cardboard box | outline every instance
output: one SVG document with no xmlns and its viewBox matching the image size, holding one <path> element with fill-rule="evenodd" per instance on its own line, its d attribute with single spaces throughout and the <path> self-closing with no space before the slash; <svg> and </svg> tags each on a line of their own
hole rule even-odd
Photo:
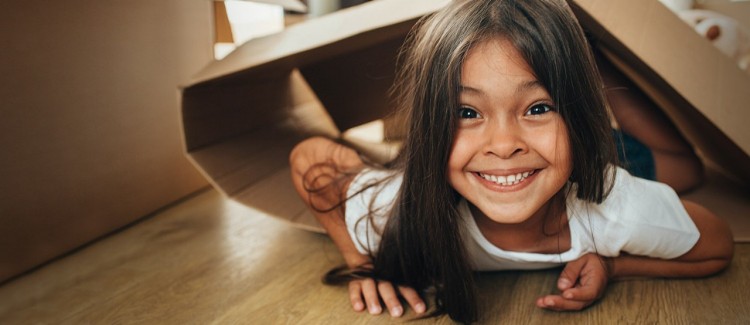
<svg viewBox="0 0 750 325">
<path fill-rule="evenodd" d="M 750 99 L 750 76 L 739 70 L 731 59 L 723 55 L 664 6 L 656 1 L 641 0 L 633 1 L 613 1 L 579 0 L 571 3 L 581 23 L 597 38 L 612 61 L 633 80 L 666 112 L 701 153 L 745 184 L 750 183 L 750 129 L 744 125 L 750 118 L 748 110 L 742 109 Z"/>
<path fill-rule="evenodd" d="M 388 0 L 372 2 L 291 26 L 282 33 L 252 40 L 240 47 L 224 59 L 208 66 L 183 87 L 182 96 L 183 131 L 188 156 L 218 190 L 237 201 L 305 228 L 320 231 L 320 227 L 298 198 L 291 184 L 288 167 L 288 154 L 294 144 L 309 136 L 323 134 L 336 137 L 343 130 L 380 118 L 389 113 L 391 105 L 386 94 L 394 78 L 396 54 L 406 35 L 418 18 L 443 6 L 447 1 L 424 0 L 404 2 Z"/>
<path fill-rule="evenodd" d="M 396 54 L 404 38 L 417 19 L 442 7 L 450 1 L 420 0 L 412 1 L 383 0 L 368 3 L 296 25 L 279 34 L 249 42 L 223 60 L 210 65 L 183 87 L 183 125 L 188 156 L 219 190 L 235 200 L 305 228 L 320 230 L 319 226 L 297 198 L 290 181 L 286 154 L 297 141 L 314 134 L 340 135 L 341 131 L 385 116 L 391 112 L 387 91 L 393 80 Z M 703 202 L 717 199 L 708 208 L 722 207 L 737 216 L 746 217 L 750 210 L 748 186 L 750 182 L 750 129 L 744 126 L 750 114 L 743 106 L 750 101 L 750 79 L 733 66 L 731 62 L 656 0 L 578 0 L 571 3 L 582 24 L 598 38 L 613 61 L 665 110 L 706 159 L 720 167 L 722 173 L 712 173 L 707 187 L 711 193 L 723 193 L 722 197 L 705 199 L 702 193 L 693 199 Z M 750 236 L 750 223 L 740 217 L 741 225 Z"/>
<path fill-rule="evenodd" d="M 3 151 L 0 165 L 0 283 L 50 261 L 139 220 L 197 191 L 209 187 L 207 183 L 184 156 L 179 118 L 179 103 L 174 87 L 212 59 L 211 7 L 209 2 L 176 0 L 164 1 L 138 0 L 125 2 L 86 0 L 77 2 L 15 1 L 4 2 L 0 15 L 2 39 L 6 42 L 0 52 L 0 102 L 0 147 Z"/>
</svg>

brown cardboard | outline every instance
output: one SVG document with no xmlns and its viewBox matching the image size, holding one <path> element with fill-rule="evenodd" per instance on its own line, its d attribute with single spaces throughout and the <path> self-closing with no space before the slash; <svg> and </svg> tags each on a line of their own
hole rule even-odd
<svg viewBox="0 0 750 325">
<path fill-rule="evenodd" d="M 300 23 L 279 34 L 248 42 L 224 59 L 208 66 L 183 87 L 183 121 L 187 153 L 213 184 L 228 196 L 242 203 L 306 228 L 320 230 L 317 223 L 297 199 L 288 176 L 288 163 L 285 155 L 297 140 L 315 134 L 337 136 L 347 129 L 389 115 L 392 106 L 386 91 L 393 81 L 395 59 L 400 44 L 417 19 L 444 6 L 448 1 L 420 0 L 415 1 L 379 0 Z M 705 158 L 716 163 L 733 180 L 708 183 L 715 189 L 729 189 L 724 196 L 710 198 L 721 206 L 734 206 L 733 217 L 747 218 L 750 177 L 750 130 L 743 125 L 749 115 L 743 103 L 750 103 L 750 80 L 708 43 L 701 39 L 685 24 L 655 0 L 580 0 L 571 2 L 583 25 L 596 36 L 612 60 L 662 107 L 696 146 Z M 702 202 L 699 190 L 694 200 Z"/>
<path fill-rule="evenodd" d="M 693 144 L 707 157 L 745 184 L 750 183 L 750 130 L 745 124 L 750 118 L 750 111 L 744 108 L 750 100 L 750 77 L 738 69 L 734 63 L 701 37 L 658 1 L 643 0 L 621 1 L 577 0 L 572 3 L 580 21 L 609 53 L 610 58 L 656 102 L 661 106 Z"/>
<path fill-rule="evenodd" d="M 447 1 L 426 0 L 403 2 L 390 0 L 372 2 L 291 26 L 282 33 L 253 40 L 241 46 L 223 60 L 215 62 L 196 75 L 183 89 L 183 124 L 185 143 L 189 157 L 213 185 L 226 195 L 244 204 L 308 229 L 321 230 L 317 222 L 297 198 L 289 177 L 287 156 L 294 144 L 311 135 L 339 136 L 340 131 L 383 117 L 391 111 L 387 93 L 394 76 L 396 52 L 411 27 L 418 18 L 444 5 Z"/>
<path fill-rule="evenodd" d="M 234 43 L 231 26 L 228 18 L 227 11 L 226 7 L 223 1 L 213 1 L 214 18 L 215 32 L 214 41 L 217 43 Z"/>
<path fill-rule="evenodd" d="M 0 11 L 0 34 L 4 44 L 0 54 L 0 137 L 0 267 L 0 283 L 147 216 L 209 185 L 184 157 L 179 120 L 179 104 L 175 86 L 212 59 L 211 3 L 206 1 L 169 0 L 165 1 L 139 0 L 121 2 L 85 0 L 66 3 L 33 0 L 4 2 Z"/>
</svg>

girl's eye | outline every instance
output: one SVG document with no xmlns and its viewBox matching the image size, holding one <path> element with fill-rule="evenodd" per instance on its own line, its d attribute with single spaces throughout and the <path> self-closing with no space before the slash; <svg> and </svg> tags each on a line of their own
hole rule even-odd
<svg viewBox="0 0 750 325">
<path fill-rule="evenodd" d="M 475 110 L 471 108 L 464 106 L 462 106 L 458 111 L 459 118 L 464 119 L 472 119 L 481 118 L 481 114 L 480 114 Z"/>
<path fill-rule="evenodd" d="M 552 111 L 553 109 L 552 107 L 546 104 L 539 104 L 532 106 L 526 113 L 526 115 L 539 115 Z"/>
</svg>

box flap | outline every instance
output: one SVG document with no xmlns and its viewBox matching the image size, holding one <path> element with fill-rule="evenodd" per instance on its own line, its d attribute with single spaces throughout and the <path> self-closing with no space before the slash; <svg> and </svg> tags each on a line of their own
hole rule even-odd
<svg viewBox="0 0 750 325">
<path fill-rule="evenodd" d="M 750 129 L 745 125 L 750 118 L 750 111 L 746 108 L 750 100 L 750 76 L 740 71 L 732 61 L 694 31 L 658 1 L 646 0 L 609 1 L 599 0 L 575 0 L 572 5 L 581 23 L 598 41 L 613 62 L 662 108 L 703 155 L 746 184 L 750 183 Z"/>
<path fill-rule="evenodd" d="M 329 57 L 348 52 L 395 37 L 401 37 L 407 33 L 415 20 L 444 6 L 450 0 L 413 0 L 409 1 L 393 0 L 380 0 L 366 3 L 288 27 L 284 32 L 253 40 L 241 46 L 221 61 L 213 62 L 192 78 L 183 88 L 236 74 L 249 75 L 263 70 L 286 71 Z"/>
</svg>

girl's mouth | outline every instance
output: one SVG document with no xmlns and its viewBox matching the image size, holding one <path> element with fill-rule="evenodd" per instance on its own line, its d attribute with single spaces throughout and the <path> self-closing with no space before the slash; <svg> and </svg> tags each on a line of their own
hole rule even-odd
<svg viewBox="0 0 750 325">
<path fill-rule="evenodd" d="M 486 174 L 480 172 L 476 172 L 478 176 L 485 180 L 502 186 L 509 186 L 518 184 L 523 181 L 527 178 L 535 174 L 537 169 L 529 171 L 510 175 L 501 176 Z"/>
</svg>

